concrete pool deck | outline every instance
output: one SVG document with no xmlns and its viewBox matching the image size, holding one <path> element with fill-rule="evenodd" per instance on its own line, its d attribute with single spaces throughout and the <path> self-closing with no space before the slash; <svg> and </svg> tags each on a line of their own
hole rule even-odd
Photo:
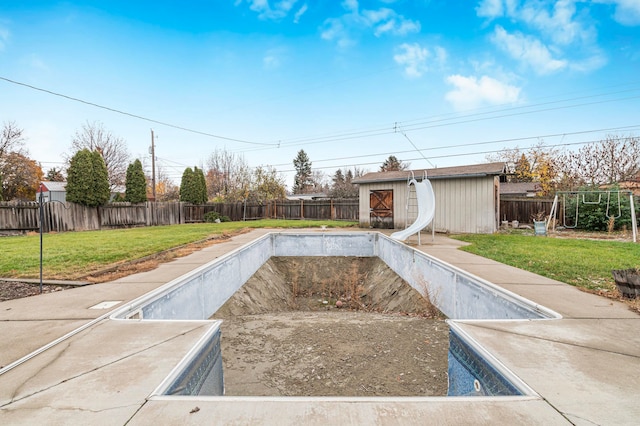
<svg viewBox="0 0 640 426">
<path fill-rule="evenodd" d="M 432 243 L 430 236 L 422 235 L 422 246 L 411 246 L 558 312 L 564 317 L 558 320 L 528 321 L 457 321 L 464 331 L 535 391 L 539 396 L 509 397 L 369 398 L 252 398 L 218 397 L 200 398 L 151 396 L 156 388 L 208 329 L 207 321 L 115 321 L 107 319 L 109 312 L 165 283 L 265 234 L 271 230 L 255 230 L 165 264 L 152 271 L 136 274 L 111 282 L 0 303 L 0 329 L 3 339 L 0 351 L 0 365 L 6 366 L 72 331 L 76 333 L 0 375 L 0 423 L 5 424 L 306 424 L 545 424 L 638 424 L 640 417 L 640 318 L 623 304 L 582 292 L 568 285 L 457 250 L 462 243 L 438 235 Z M 106 309 L 88 309 L 109 300 L 122 302 Z"/>
</svg>

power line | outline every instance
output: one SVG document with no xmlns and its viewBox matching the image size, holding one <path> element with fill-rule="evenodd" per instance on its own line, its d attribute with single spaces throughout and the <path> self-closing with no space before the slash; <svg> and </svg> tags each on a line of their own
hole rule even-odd
<svg viewBox="0 0 640 426">
<path fill-rule="evenodd" d="M 189 128 L 150 118 L 109 107 L 77 98 L 45 89 L 0 76 L 0 79 L 13 84 L 29 88 L 38 91 L 59 97 L 116 113 L 149 122 L 176 129 L 192 133 L 224 140 L 254 145 L 269 146 L 277 146 L 277 144 L 271 143 L 262 143 L 243 140 L 218 135 Z"/>
<path fill-rule="evenodd" d="M 578 135 L 592 133 L 640 129 L 640 123 L 638 125 L 596 129 L 572 132 L 539 135 L 514 138 L 499 139 L 495 140 L 457 144 L 453 145 L 440 146 L 423 148 L 417 148 L 423 151 L 431 151 L 449 149 L 487 145 L 499 143 L 506 143 L 530 140 L 537 140 L 554 137 L 561 137 Z M 313 163 L 342 160 L 347 160 L 357 158 L 375 157 L 410 153 L 416 150 L 407 150 L 397 151 L 370 154 L 314 160 Z M 287 163 L 273 164 L 274 167 L 290 165 L 291 163 Z M 442 156 L 430 158 L 444 158 Z"/>
<path fill-rule="evenodd" d="M 398 125 L 402 125 L 405 132 L 476 122 L 551 111 L 635 99 L 640 98 L 640 96 L 631 96 L 619 98 L 597 100 L 589 102 L 584 102 L 545 108 L 532 109 L 532 108 L 598 97 L 616 95 L 640 90 L 635 88 L 626 90 L 572 98 L 523 106 L 494 110 L 486 112 L 468 114 L 447 118 L 427 118 L 396 122 L 392 125 L 383 126 L 357 131 L 336 132 L 325 136 L 309 137 L 303 137 L 281 142 L 278 147 L 302 146 L 363 138 L 377 136 L 381 136 L 395 133 Z M 248 152 L 273 148 L 253 148 L 237 150 L 241 152 Z M 497 115 L 489 114 L 506 113 Z M 411 122 L 415 124 L 405 124 Z"/>
<path fill-rule="evenodd" d="M 505 149 L 494 150 L 471 152 L 467 152 L 452 154 L 445 154 L 437 156 L 432 156 L 429 158 L 434 159 L 454 158 L 477 155 L 484 155 L 497 153 L 502 151 Z M 333 169 L 373 165 L 380 165 L 379 161 L 375 162 L 370 162 L 350 164 L 343 164 L 319 167 L 313 167 L 313 169 L 318 170 Z M 545 147 L 550 148 L 571 146 L 584 145 L 600 142 L 598 140 L 590 140 L 588 141 L 583 141 L 545 145 Z M 405 162 L 422 160 L 424 158 L 405 158 L 399 160 Z M 279 172 L 284 173 L 295 172 L 295 169 L 280 170 Z M 413 150 L 404 152 L 414 152 Z M 327 162 L 332 160 L 323 160 Z M 531 146 L 527 148 L 534 148 Z"/>
</svg>

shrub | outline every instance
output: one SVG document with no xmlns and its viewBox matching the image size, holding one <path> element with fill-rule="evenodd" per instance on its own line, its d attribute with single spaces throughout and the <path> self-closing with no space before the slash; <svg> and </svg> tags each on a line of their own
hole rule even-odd
<svg viewBox="0 0 640 426">
<path fill-rule="evenodd" d="M 229 222 L 231 221 L 229 217 L 221 215 L 217 212 L 213 211 L 209 212 L 204 215 L 204 221 L 208 223 L 213 223 L 219 220 L 219 222 Z"/>
</svg>

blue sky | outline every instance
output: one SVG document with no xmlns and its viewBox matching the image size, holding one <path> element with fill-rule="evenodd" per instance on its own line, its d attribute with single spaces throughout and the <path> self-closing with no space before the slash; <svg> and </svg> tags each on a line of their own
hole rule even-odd
<svg viewBox="0 0 640 426">
<path fill-rule="evenodd" d="M 507 147 L 526 148 L 542 140 L 548 145 L 576 149 L 583 143 L 614 135 L 640 135 L 640 0 L 551 1 L 485 0 L 472 2 L 388 0 L 378 1 L 245 0 L 173 1 L 23 1 L 0 2 L 0 121 L 14 121 L 25 130 L 31 157 L 41 162 L 44 169 L 63 166 L 62 154 L 69 150 L 72 135 L 85 123 L 97 121 L 126 141 L 131 155 L 149 165 L 150 128 L 155 130 L 158 164 L 178 182 L 185 166 L 206 165 L 206 158 L 217 148 L 242 154 L 250 166 L 273 165 L 292 183 L 292 161 L 299 149 L 305 149 L 315 167 L 331 176 L 337 168 L 354 166 L 374 172 L 389 154 L 411 163 L 411 168 L 441 167 L 485 162 L 486 154 Z M 124 112 L 118 113 L 37 90 L 33 87 Z M 173 125 L 151 122 L 131 115 Z"/>
</svg>

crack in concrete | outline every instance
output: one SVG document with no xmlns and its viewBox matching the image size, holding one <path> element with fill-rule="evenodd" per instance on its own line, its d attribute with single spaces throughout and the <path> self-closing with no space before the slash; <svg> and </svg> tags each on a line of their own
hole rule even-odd
<svg viewBox="0 0 640 426">
<path fill-rule="evenodd" d="M 149 350 L 163 345 L 200 329 L 210 326 L 212 324 L 202 324 L 195 327 L 151 345 L 126 355 L 109 362 L 60 381 L 51 385 L 28 394 L 16 399 L 16 395 L 21 388 L 24 387 L 29 380 L 35 377 L 46 368 L 51 367 L 51 363 L 44 366 L 32 375 L 14 391 L 10 401 L 4 404 L 0 404 L 0 410 L 16 402 L 24 400 L 52 389 L 64 383 L 66 383 L 116 364 L 120 362 L 145 352 Z M 67 351 L 71 345 L 71 341 L 55 358 L 55 360 L 59 359 L 63 353 Z"/>
</svg>

